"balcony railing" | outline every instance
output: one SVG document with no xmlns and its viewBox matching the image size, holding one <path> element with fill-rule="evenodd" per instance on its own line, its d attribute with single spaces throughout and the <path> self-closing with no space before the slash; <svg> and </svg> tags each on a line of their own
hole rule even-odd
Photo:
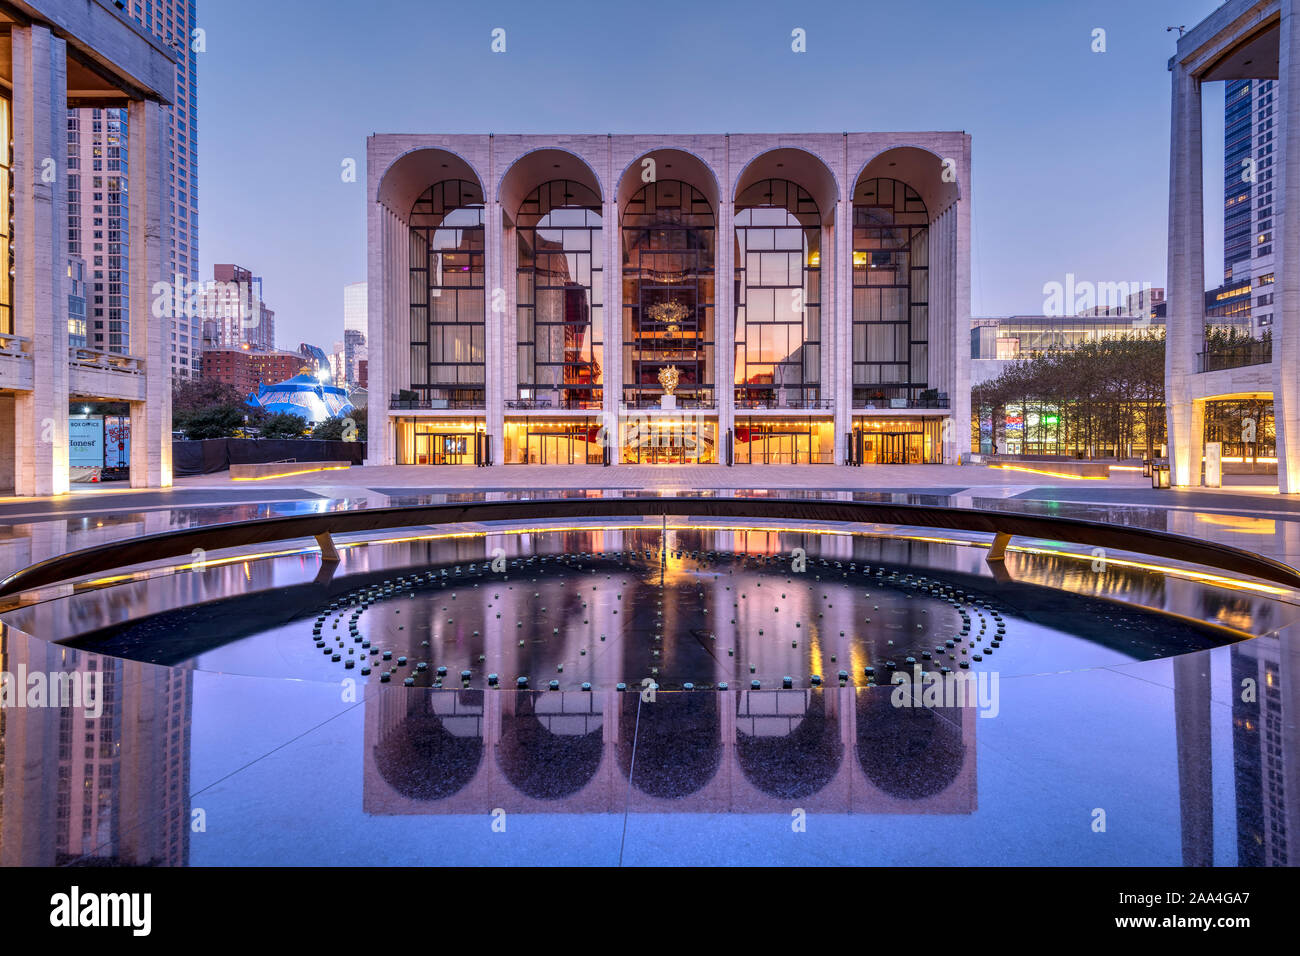
<svg viewBox="0 0 1300 956">
<path fill-rule="evenodd" d="M 101 370 L 119 374 L 138 376 L 144 372 L 141 360 L 137 357 L 121 353 L 85 347 L 69 347 L 69 364 L 84 369 Z"/>
<path fill-rule="evenodd" d="M 683 393 L 676 393 L 676 409 L 713 409 L 717 407 L 716 401 L 711 395 Z M 629 409 L 649 409 L 661 407 L 660 396 L 642 394 L 625 398 L 623 407 Z"/>
<path fill-rule="evenodd" d="M 789 398 L 779 400 L 775 397 L 765 397 L 763 398 L 737 398 L 734 405 L 735 409 L 779 410 L 783 409 L 798 410 L 828 410 L 833 408 L 832 400 Z"/>
<path fill-rule="evenodd" d="M 389 404 L 389 410 L 468 410 L 485 408 L 484 400 L 480 398 L 472 399 L 405 398 L 392 394 Z"/>
<path fill-rule="evenodd" d="M 940 393 L 936 396 L 920 398 L 903 396 L 885 397 L 854 398 L 853 408 L 870 410 L 881 409 L 946 409 L 951 408 L 948 393 Z"/>
<path fill-rule="evenodd" d="M 1245 345 L 1197 353 L 1197 372 L 1201 373 L 1270 363 L 1272 359 L 1272 343 L 1270 339 L 1256 341 Z"/>
<path fill-rule="evenodd" d="M 505 407 L 512 410 L 600 410 L 603 406 L 600 399 L 587 399 L 565 398 L 553 399 L 548 396 L 539 398 L 506 400 Z"/>
<path fill-rule="evenodd" d="M 0 355 L 16 358 L 30 357 L 32 343 L 30 339 L 6 333 L 0 333 Z"/>
</svg>

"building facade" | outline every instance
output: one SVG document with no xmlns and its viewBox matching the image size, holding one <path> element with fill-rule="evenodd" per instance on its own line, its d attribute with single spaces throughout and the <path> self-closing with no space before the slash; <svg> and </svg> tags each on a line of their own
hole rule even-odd
<svg viewBox="0 0 1300 956">
<path fill-rule="evenodd" d="M 370 422 L 368 461 L 374 464 L 866 463 L 956 461 L 969 445 L 969 136 L 959 132 L 771 135 L 375 135 L 368 141 L 368 378 L 383 414 Z"/>
<path fill-rule="evenodd" d="M 299 352 L 275 350 L 257 350 L 244 346 L 206 349 L 202 354 L 201 375 L 203 380 L 229 384 L 245 395 L 256 391 L 258 387 L 287 380 L 307 370 L 315 374 L 314 361 Z"/>
<path fill-rule="evenodd" d="M 1242 79 L 1226 83 L 1225 95 L 1224 284 L 1233 287 L 1247 286 L 1252 290 L 1249 312 L 1251 334 L 1259 336 L 1272 327 L 1274 296 L 1272 286 L 1275 278 L 1274 227 L 1275 146 L 1280 145 L 1275 139 L 1277 83 L 1276 79 Z"/>
<path fill-rule="evenodd" d="M 68 228 L 71 253 L 85 258 L 88 266 L 87 344 L 91 348 L 121 353 L 125 351 L 130 320 L 127 289 L 130 284 L 130 256 L 127 242 L 130 201 L 124 171 L 130 167 L 129 118 L 125 109 L 75 105 L 68 113 Z M 168 280 L 180 287 L 198 280 L 198 179 L 197 54 L 205 41 L 196 32 L 196 0 L 137 0 L 119 7 L 171 51 L 177 62 L 173 100 L 164 110 L 168 192 L 163 238 Z M 199 317 L 180 309 L 170 320 L 170 365 L 173 376 L 188 378 L 198 375 L 202 328 Z"/>
<path fill-rule="evenodd" d="M 203 348 L 237 348 L 245 346 L 262 351 L 274 350 L 274 312 L 265 305 L 262 293 L 262 279 L 247 269 L 233 264 L 215 264 L 213 280 L 187 300 L 197 302 L 197 316 L 202 330 Z"/>
<path fill-rule="evenodd" d="M 26 496 L 66 493 L 69 486 L 69 401 L 128 403 L 131 421 L 131 485 L 159 487 L 171 484 L 169 320 L 153 317 L 153 283 L 163 280 L 167 268 L 162 239 L 166 194 L 165 113 L 176 86 L 177 53 L 105 0 L 73 4 L 13 1 L 0 6 L 0 79 L 0 120 L 8 147 L 0 150 L 1 194 L 12 196 L 11 215 L 3 218 L 0 252 L 11 264 L 0 295 L 0 489 Z M 130 308 L 119 352 L 75 345 L 69 331 L 69 296 L 76 291 L 70 271 L 69 214 L 73 189 L 73 170 L 59 169 L 58 159 L 67 156 L 69 107 L 126 112 L 129 167 L 117 171 L 130 207 L 121 238 L 132 264 L 121 291 Z M 85 292 L 93 306 L 93 286 Z"/>
<path fill-rule="evenodd" d="M 1172 102 L 1167 309 L 1166 395 L 1172 484 L 1191 487 L 1203 483 L 1204 442 L 1261 433 L 1267 424 L 1255 413 L 1243 413 L 1230 431 L 1207 429 L 1207 408 L 1227 403 L 1249 409 L 1269 409 L 1276 448 L 1279 491 L 1300 493 L 1300 281 L 1300 236 L 1294 228 L 1300 214 L 1300 23 L 1294 0 L 1230 0 L 1179 38 L 1175 55 L 1170 61 Z M 1213 312 L 1205 297 L 1203 162 L 1201 111 L 1204 84 L 1225 82 L 1228 125 L 1225 134 L 1225 274 L 1232 273 Z M 1215 329 L 1245 328 L 1249 322 L 1249 341 L 1232 338 L 1225 349 L 1215 346 L 1225 338 Z"/>
</svg>

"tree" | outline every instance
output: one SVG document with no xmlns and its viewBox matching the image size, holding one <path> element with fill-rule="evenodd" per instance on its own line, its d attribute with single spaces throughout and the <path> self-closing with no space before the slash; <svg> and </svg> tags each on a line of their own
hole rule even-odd
<svg viewBox="0 0 1300 956">
<path fill-rule="evenodd" d="M 1149 458 L 1164 439 L 1164 333 L 1154 330 L 1083 343 L 1072 349 L 1040 353 L 1007 367 L 999 377 L 972 389 L 973 427 L 983 425 L 997 450 L 1006 437 L 1007 406 L 1020 406 L 1022 421 L 1021 450 L 1026 453 L 1125 457 L 1143 451 Z"/>
<path fill-rule="evenodd" d="M 246 398 L 233 386 L 226 383 L 200 379 L 179 379 L 173 382 L 172 395 L 173 418 L 225 405 L 243 405 Z"/>
<path fill-rule="evenodd" d="M 174 420 L 174 427 L 181 428 L 189 439 L 196 440 L 231 437 L 245 423 L 245 411 L 238 406 L 227 404 L 212 407 L 188 413 L 181 423 Z"/>
<path fill-rule="evenodd" d="M 310 436 L 315 439 L 334 440 L 352 440 L 364 442 L 367 436 L 367 416 L 365 408 L 358 408 L 343 417 L 332 417 L 315 425 Z"/>
<path fill-rule="evenodd" d="M 287 438 L 300 438 L 304 436 L 308 426 L 305 418 L 291 413 L 283 412 L 269 415 L 258 423 L 259 437 L 280 439 Z"/>
</svg>

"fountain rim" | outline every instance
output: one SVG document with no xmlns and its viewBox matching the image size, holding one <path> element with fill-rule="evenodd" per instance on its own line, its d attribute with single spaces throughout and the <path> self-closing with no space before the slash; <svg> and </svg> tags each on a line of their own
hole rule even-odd
<svg viewBox="0 0 1300 956">
<path fill-rule="evenodd" d="M 306 538 L 317 538 L 325 561 L 337 560 L 331 536 L 414 527 L 479 522 L 501 523 L 543 520 L 575 520 L 669 516 L 803 521 L 842 524 L 877 524 L 993 534 L 990 562 L 999 559 L 1010 537 L 1029 537 L 1155 556 L 1249 576 L 1300 590 L 1300 571 L 1280 561 L 1239 548 L 1161 531 L 1100 523 L 1086 519 L 928 505 L 758 497 L 655 497 L 532 499 L 396 506 L 246 520 L 159 533 L 83 549 L 37 562 L 0 580 L 0 598 L 92 575 L 192 553 L 196 548 L 207 552 Z"/>
</svg>

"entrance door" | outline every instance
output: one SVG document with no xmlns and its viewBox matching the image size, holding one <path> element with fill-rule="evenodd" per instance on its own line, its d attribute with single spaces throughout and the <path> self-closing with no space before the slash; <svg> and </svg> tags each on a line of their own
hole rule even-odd
<svg viewBox="0 0 1300 956">
<path fill-rule="evenodd" d="M 881 445 L 880 464 L 907 464 L 907 452 L 908 436 L 904 434 L 884 434 L 880 436 Z"/>
</svg>

